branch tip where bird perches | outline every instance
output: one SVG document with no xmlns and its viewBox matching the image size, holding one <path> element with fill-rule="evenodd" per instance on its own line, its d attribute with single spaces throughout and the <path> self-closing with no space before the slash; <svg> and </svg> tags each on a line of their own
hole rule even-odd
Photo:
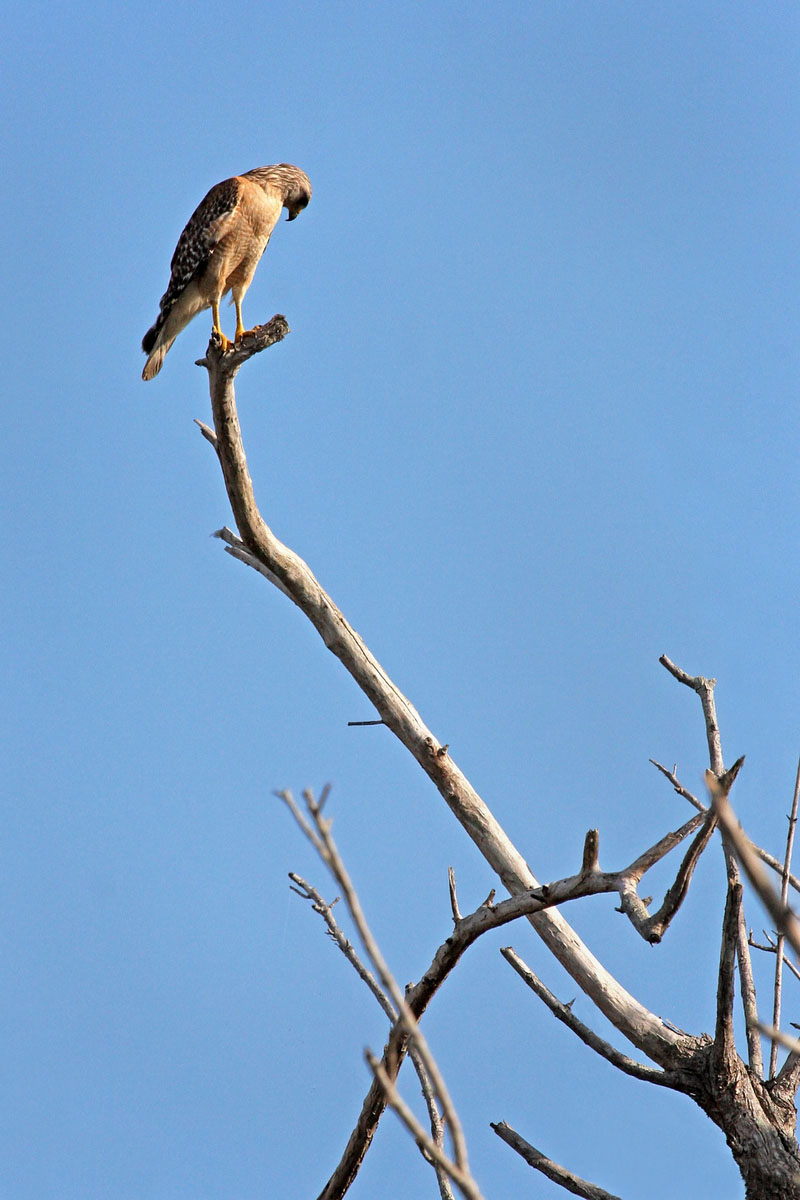
<svg viewBox="0 0 800 1200">
<path fill-rule="evenodd" d="M 205 367 L 211 376 L 214 372 L 222 372 L 229 378 L 233 378 L 240 368 L 248 359 L 284 339 L 291 331 L 285 316 L 276 314 L 264 324 L 255 327 L 234 344 L 228 344 L 225 348 L 219 335 L 213 329 L 204 358 L 196 361 L 195 365 Z"/>
</svg>

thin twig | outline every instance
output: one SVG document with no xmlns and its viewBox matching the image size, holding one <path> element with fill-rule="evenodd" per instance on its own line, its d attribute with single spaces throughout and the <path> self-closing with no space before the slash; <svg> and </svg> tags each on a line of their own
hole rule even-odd
<svg viewBox="0 0 800 1200">
<path fill-rule="evenodd" d="M 777 951 L 777 947 L 776 943 L 770 943 L 766 945 L 756 942 L 751 932 L 748 941 L 749 946 L 763 952 L 775 954 Z M 783 957 L 783 965 L 787 967 L 799 981 L 800 979 L 800 970 L 784 952 Z"/>
<path fill-rule="evenodd" d="M 527 1163 L 566 1190 L 586 1200 L 620 1200 L 617 1196 L 601 1188 L 582 1179 L 559 1164 L 548 1158 L 524 1139 L 510 1126 L 505 1122 L 494 1123 L 490 1124 L 495 1133 L 522 1157 Z"/>
<path fill-rule="evenodd" d="M 309 789 L 303 793 L 308 814 L 313 824 L 313 843 L 341 889 L 346 904 L 365 950 L 398 1013 L 398 1020 L 404 1024 L 431 1080 L 432 1086 L 441 1106 L 444 1120 L 449 1133 L 453 1149 L 453 1158 L 460 1173 L 468 1178 L 469 1172 L 466 1145 L 461 1124 L 440 1071 L 404 994 L 394 978 L 372 933 L 361 906 L 360 901 L 331 834 L 331 822 L 322 818 L 321 811 L 322 801 L 317 802 Z M 285 793 L 282 798 L 292 807 Z M 300 825 L 306 832 L 307 821 Z"/>
<path fill-rule="evenodd" d="M 706 731 L 711 767 L 715 774 L 720 775 L 724 772 L 720 733 L 717 721 L 714 696 L 715 679 L 689 675 L 670 660 L 667 655 L 661 655 L 659 661 L 677 680 L 697 693 L 701 701 L 706 727 Z"/>
<path fill-rule="evenodd" d="M 289 876 L 295 886 L 291 888 L 304 898 L 310 900 L 314 911 L 320 915 L 325 923 L 329 935 L 367 986 L 392 1024 L 397 1020 L 397 1013 L 387 995 L 380 987 L 373 975 L 362 961 L 336 921 L 331 907 L 314 887 L 297 874 L 291 872 Z M 439 1114 L 430 1080 L 424 1065 L 412 1043 L 409 1047 L 409 1053 L 418 1075 L 422 1094 L 428 1108 L 432 1138 L 439 1147 L 443 1146 L 444 1126 Z M 452 1193 L 447 1176 L 439 1162 L 431 1158 L 431 1163 L 437 1175 L 441 1200 L 452 1200 Z"/>
<path fill-rule="evenodd" d="M 588 1046 L 614 1066 L 634 1078 L 682 1091 L 682 1077 L 676 1072 L 666 1071 L 639 1063 L 625 1055 L 603 1039 L 581 1021 L 572 1013 L 571 1006 L 558 1000 L 555 996 L 511 947 L 505 947 L 499 952 L 523 980 L 546 1005 L 557 1019 L 566 1025 Z"/>
<path fill-rule="evenodd" d="M 333 916 L 332 908 L 315 888 L 296 873 L 289 873 L 289 877 L 296 886 L 293 890 L 297 891 L 302 897 L 311 901 L 313 910 L 322 917 L 330 936 L 371 992 L 391 1023 L 396 1021 L 397 1013 L 389 998 L 380 986 L 372 973 L 361 960 L 352 944 L 343 932 Z"/>
<path fill-rule="evenodd" d="M 674 770 L 671 771 L 656 760 L 651 758 L 649 761 L 671 782 L 676 793 L 680 795 L 696 808 L 701 813 L 705 812 L 708 808 L 702 802 L 687 789 L 683 785 L 677 777 Z"/>
<path fill-rule="evenodd" d="M 764 905 L 779 932 L 783 932 L 796 954 L 800 954 L 800 922 L 788 905 L 783 904 L 779 895 L 768 880 L 760 863 L 753 851 L 748 838 L 744 835 L 726 796 L 719 786 L 719 782 L 711 772 L 706 772 L 706 780 L 723 834 L 728 840 L 752 886 Z"/>
<path fill-rule="evenodd" d="M 785 856 L 782 874 L 780 900 L 785 909 L 788 905 L 788 885 L 800 794 L 800 761 L 799 759 L 796 775 L 791 812 L 789 818 Z M 782 932 L 778 931 L 776 950 L 772 1025 L 776 1028 L 780 1028 L 781 1012 L 782 977 L 783 951 L 785 936 Z M 778 1043 L 773 1039 L 770 1052 L 769 1078 L 773 1078 L 776 1074 L 777 1066 Z"/>
<path fill-rule="evenodd" d="M 684 787 L 674 772 L 665 767 L 654 759 L 650 759 L 650 761 L 672 784 L 675 791 L 695 807 L 699 812 L 704 813 L 708 811 L 707 806 Z M 769 867 L 782 877 L 783 873 L 783 865 L 777 858 L 761 847 L 751 841 L 751 846 L 755 854 Z M 790 886 L 800 893 L 800 878 L 790 873 L 788 877 Z"/>
<path fill-rule="evenodd" d="M 739 980 L 742 1004 L 745 1017 L 745 1026 L 748 1049 L 748 1061 L 751 1070 L 759 1079 L 763 1078 L 763 1060 L 761 1039 L 755 1026 L 758 1020 L 756 991 L 752 968 L 752 963 L 748 948 L 747 933 L 743 905 L 739 904 L 737 934 L 737 960 L 739 968 Z"/>
<path fill-rule="evenodd" d="M 365 1056 L 367 1062 L 381 1086 L 384 1090 L 389 1104 L 395 1110 L 418 1144 L 424 1148 L 429 1156 L 441 1165 L 465 1197 L 469 1200 L 482 1200 L 481 1194 L 474 1180 L 468 1170 L 452 1161 L 448 1157 L 426 1132 L 403 1100 L 380 1060 L 367 1049 Z"/>
</svg>

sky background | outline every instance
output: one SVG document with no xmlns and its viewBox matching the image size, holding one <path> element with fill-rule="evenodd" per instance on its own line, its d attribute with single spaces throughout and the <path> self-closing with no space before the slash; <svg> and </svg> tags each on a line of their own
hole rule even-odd
<svg viewBox="0 0 800 1200">
<path fill-rule="evenodd" d="M 0 997 L 4 1050 L 0 1112 L 0 1196 L 5 1200 L 241 1200 L 316 1196 L 345 1145 L 369 1081 L 362 1050 L 383 1046 L 385 1020 L 286 878 L 296 870 L 332 898 L 337 892 L 272 790 L 331 784 L 335 836 L 399 982 L 418 978 L 450 928 L 446 867 L 455 867 L 464 912 L 483 901 L 495 880 L 421 771 L 385 729 L 347 727 L 374 712 L 298 610 L 208 535 L 231 520 L 214 454 L 192 422 L 210 415 L 202 357 L 211 322 L 205 313 L 180 336 L 154 383 L 142 384 L 140 338 L 154 319 L 179 231 L 212 183 L 258 165 L 290 160 L 310 174 L 314 199 L 290 230 L 280 224 L 244 305 L 249 324 L 285 312 L 293 334 L 245 367 L 236 386 L 249 464 L 265 520 L 305 560 L 494 811 L 542 881 L 576 871 L 586 829 L 599 828 L 602 867 L 619 868 L 691 813 L 647 761 L 676 762 L 685 785 L 699 792 L 707 756 L 699 702 L 657 664 L 664 651 L 689 672 L 715 676 L 725 761 L 748 755 L 733 798 L 754 839 L 781 855 L 800 741 L 798 602 L 798 82 L 800 11 L 795 3 L 412 3 L 178 4 L 29 5 L 3 17 L 5 142 L 0 231 L 5 271 L 3 836 L 0 876 Z M 689 1100 L 620 1076 L 558 1025 L 498 955 L 510 942 L 565 1002 L 576 990 L 527 926 L 516 925 L 478 943 L 431 1006 L 424 1025 L 465 1124 L 474 1172 L 487 1198 L 565 1195 L 499 1142 L 488 1123 L 505 1119 L 547 1154 L 626 1200 L 743 1194 L 722 1136 Z M 595 952 L 646 1005 L 695 1034 L 712 1028 L 724 880 L 717 842 L 704 857 L 685 908 L 661 947 L 646 947 L 605 896 L 566 912 Z M 356 1199 L 435 1196 L 434 1177 L 390 1113 L 350 1194 Z M 786 982 L 786 1020 L 800 1019 L 798 984 Z M 770 963 L 757 962 L 761 1001 L 768 1013 Z M 610 1037 L 581 996 L 575 1013 Z M 751 899 L 747 918 L 758 931 L 766 921 Z"/>
</svg>

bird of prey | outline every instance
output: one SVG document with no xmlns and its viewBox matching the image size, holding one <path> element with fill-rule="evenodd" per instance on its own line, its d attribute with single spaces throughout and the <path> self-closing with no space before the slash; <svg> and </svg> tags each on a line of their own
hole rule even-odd
<svg viewBox="0 0 800 1200">
<path fill-rule="evenodd" d="M 199 312 L 210 307 L 213 315 L 213 328 L 219 335 L 226 350 L 231 344 L 220 329 L 219 307 L 222 297 L 231 291 L 236 313 L 236 341 L 246 332 L 242 321 L 241 304 L 282 210 L 286 208 L 290 222 L 307 206 L 311 196 L 311 186 L 307 176 L 298 167 L 283 163 L 258 168 L 223 181 L 212 188 L 197 208 L 180 236 L 172 259 L 169 284 L 160 302 L 158 318 L 142 339 L 142 349 L 148 356 L 142 374 L 144 380 L 152 379 L 160 370 L 165 356 L 178 335 Z"/>
</svg>

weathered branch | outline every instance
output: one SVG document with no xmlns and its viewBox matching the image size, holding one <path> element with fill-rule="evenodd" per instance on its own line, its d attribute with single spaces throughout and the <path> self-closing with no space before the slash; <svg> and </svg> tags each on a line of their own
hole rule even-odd
<svg viewBox="0 0 800 1200">
<path fill-rule="evenodd" d="M 749 946 L 763 952 L 777 954 L 777 942 L 773 942 L 769 934 L 764 930 L 764 935 L 767 939 L 767 945 L 755 941 L 754 937 L 751 930 L 748 940 Z M 800 980 L 800 970 L 784 952 L 782 956 L 784 966 L 788 967 L 797 979 Z"/>
<path fill-rule="evenodd" d="M 208 371 L 214 421 L 214 437 L 209 439 L 219 459 L 243 549 L 231 542 L 227 548 L 264 573 L 302 610 L 375 707 L 379 717 L 419 762 L 463 827 L 513 897 L 535 891 L 539 886 L 527 863 L 449 755 L 448 748 L 429 731 L 408 699 L 399 691 L 301 559 L 275 537 L 258 512 L 242 443 L 233 389 L 236 372 L 248 357 L 285 336 L 289 329 L 284 319 L 276 317 L 258 332 L 253 342 L 224 353 L 213 338 L 202 364 Z M 633 1045 L 667 1070 L 661 1073 L 693 1097 L 724 1131 L 751 1196 L 800 1200 L 800 1158 L 794 1138 L 794 1109 L 772 1100 L 770 1089 L 735 1058 L 732 1086 L 720 1091 L 707 1070 L 708 1042 L 704 1037 L 691 1037 L 650 1012 L 599 963 L 556 909 L 546 908 L 529 918 L 549 949 L 596 1006 Z M 713 778 L 720 793 L 724 769 L 711 680 L 687 675 L 665 658 L 661 660 L 679 681 L 695 689 L 703 705 Z M 412 1019 L 425 1005 L 428 985 L 423 979 L 405 1000 L 386 985 L 401 1017 L 393 1032 L 398 1042 L 413 1036 L 425 1045 Z M 734 836 L 725 821 L 727 800 L 713 807 L 726 836 L 723 840 L 730 874 L 737 868 L 733 859 Z M 776 924 L 797 945 L 797 922 L 791 913 L 782 912 Z M 379 1105 L 385 1104 L 385 1090 L 375 1082 Z M 455 1167 L 461 1169 L 454 1140 Z M 746 839 L 741 862 L 748 861 Z M 685 1074 L 678 1084 L 676 1067 Z"/>
<path fill-rule="evenodd" d="M 483 934 L 520 918 L 575 899 L 620 890 L 620 880 L 627 872 L 604 873 L 596 869 L 584 875 L 584 866 L 597 860 L 598 839 L 595 831 L 590 831 L 585 842 L 592 848 L 589 854 L 584 847 L 583 865 L 580 873 L 508 899 L 496 905 L 492 903 L 492 894 L 471 915 L 454 917 L 454 930 L 437 950 L 432 962 L 417 984 L 409 988 L 405 998 L 418 1021 L 436 992 L 443 984 L 468 948 Z M 336 1200 L 345 1193 L 368 1149 L 385 1107 L 385 1098 L 374 1082 L 364 1100 L 361 1112 L 340 1161 L 318 1200 Z M 408 1048 L 408 1037 L 399 1021 L 392 1030 L 383 1057 L 384 1068 L 391 1079 L 396 1077 Z M 668 1075 L 654 1068 L 642 1066 L 613 1050 L 615 1064 L 627 1064 L 634 1076 L 683 1090 L 680 1074 Z M 289 792 L 278 792 L 307 836 L 322 853 L 321 840 L 300 811 Z M 636 860 L 639 865 L 646 856 L 651 866 L 670 848 L 665 838 L 656 847 Z M 454 878 L 450 875 L 451 909 L 454 903 Z M 598 1038 L 597 1050 L 608 1045 Z"/>
<path fill-rule="evenodd" d="M 714 696 L 715 679 L 710 679 L 700 676 L 690 676 L 675 664 L 665 654 L 660 656 L 659 661 L 678 681 L 695 691 L 700 698 L 705 721 L 711 768 L 715 774 L 720 775 L 724 772 L 720 733 L 717 721 Z"/>
<path fill-rule="evenodd" d="M 397 1020 L 397 1013 L 389 998 L 358 955 L 355 949 L 334 918 L 332 908 L 315 888 L 295 873 L 289 873 L 294 885 L 293 890 L 312 903 L 313 910 L 320 915 L 325 923 L 329 935 L 342 952 L 347 960 L 374 996 L 382 1010 L 393 1025 Z M 443 1144 L 444 1126 L 437 1107 L 433 1087 L 423 1061 L 417 1053 L 413 1042 L 408 1042 L 409 1053 L 418 1076 L 423 1097 L 428 1108 L 432 1139 L 441 1150 Z M 437 1173 L 441 1200 L 451 1200 L 452 1193 L 446 1172 L 439 1161 L 428 1158 Z"/>
<path fill-rule="evenodd" d="M 742 1003 L 745 1017 L 746 1037 L 748 1048 L 748 1060 L 751 1069 L 759 1079 L 763 1077 L 763 1059 L 761 1041 L 756 1025 L 758 1021 L 758 1015 L 755 984 L 753 974 L 751 957 L 749 953 L 747 934 L 743 905 L 739 905 L 739 911 L 737 931 L 737 960 L 739 968 L 739 978 Z"/>
<path fill-rule="evenodd" d="M 384 1013 L 392 1024 L 397 1020 L 397 1013 L 389 998 L 380 986 L 372 973 L 360 958 L 355 949 L 334 918 L 331 905 L 324 900 L 319 891 L 297 874 L 290 871 L 289 876 L 295 886 L 291 889 L 304 899 L 310 900 L 314 912 L 321 916 L 326 926 L 329 935 L 373 995 Z"/>
<path fill-rule="evenodd" d="M 588 1200 L 620 1200 L 618 1197 L 582 1179 L 547 1157 L 529 1143 L 505 1122 L 489 1123 L 495 1133 L 522 1157 L 528 1164 L 571 1193 Z"/>
<path fill-rule="evenodd" d="M 749 881 L 772 918 L 776 929 L 786 937 L 796 954 L 800 954 L 800 922 L 788 905 L 784 904 L 766 876 L 760 863 L 753 851 L 748 838 L 744 834 L 725 794 L 714 776 L 707 772 L 706 780 L 723 834 L 729 842 Z"/>
<path fill-rule="evenodd" d="M 685 899 L 694 870 L 716 827 L 716 819 L 712 815 L 695 816 L 679 830 L 669 834 L 632 864 L 628 871 L 631 885 L 651 866 L 689 834 L 700 826 L 699 832 L 686 853 L 673 884 L 667 892 L 659 910 L 651 916 L 637 896 L 633 896 L 628 886 L 622 894 L 622 906 L 644 939 L 653 944 L 658 943 Z"/>
<path fill-rule="evenodd" d="M 663 1070 L 639 1063 L 625 1055 L 603 1039 L 581 1021 L 572 1013 L 571 1004 L 564 1004 L 556 998 L 530 968 L 511 947 L 503 947 L 501 954 L 528 986 L 545 1004 L 557 1019 L 561 1021 L 588 1046 L 614 1066 L 634 1078 L 681 1091 L 685 1090 L 683 1077 L 677 1073 Z"/>
<path fill-rule="evenodd" d="M 361 906 L 360 901 L 331 833 L 331 821 L 322 818 L 322 807 L 328 792 L 325 788 L 321 801 L 317 802 L 309 789 L 303 793 L 311 823 L 303 822 L 304 829 L 341 889 L 349 912 L 365 950 L 391 1000 L 397 1015 L 397 1023 L 402 1026 L 419 1059 L 441 1105 L 443 1118 L 450 1135 L 455 1165 L 462 1178 L 470 1178 L 467 1157 L 466 1145 L 461 1124 L 438 1066 L 406 997 L 394 978 L 372 933 Z M 282 798 L 292 807 L 290 794 L 283 794 Z M 380 1073 L 375 1076 L 381 1081 Z"/>
<path fill-rule="evenodd" d="M 674 771 L 670 770 L 654 759 L 648 760 L 669 780 L 677 794 L 688 800 L 699 812 L 704 813 L 708 811 L 708 807 L 683 786 Z M 782 863 L 774 856 L 764 849 L 751 841 L 750 844 L 755 854 L 774 871 L 782 877 L 784 868 Z M 788 877 L 789 885 L 800 893 L 800 878 L 790 873 Z"/>
<path fill-rule="evenodd" d="M 379 1084 L 385 1093 L 389 1104 L 397 1113 L 419 1146 L 423 1147 L 428 1155 L 444 1169 L 465 1197 L 469 1200 L 482 1200 L 480 1191 L 469 1171 L 465 1166 L 452 1161 L 426 1133 L 410 1109 L 405 1103 L 396 1088 L 392 1079 L 385 1070 L 382 1062 L 367 1050 L 365 1057 Z"/>
<path fill-rule="evenodd" d="M 723 1071 L 729 1076 L 733 1073 L 733 1064 L 736 1058 L 736 1050 L 733 1024 L 734 970 L 738 937 L 739 914 L 741 908 L 742 884 L 730 880 L 723 921 L 717 994 L 716 1026 L 712 1058 L 718 1080 L 722 1079 Z"/>
<path fill-rule="evenodd" d="M 781 883 L 780 901 L 784 908 L 788 907 L 788 885 L 800 796 L 800 760 L 797 769 L 791 810 L 788 821 L 787 839 Z M 776 954 L 773 1000 L 773 1026 L 780 1029 L 782 992 L 784 935 L 778 931 Z M 770 1055 L 769 1076 L 772 1077 L 776 1074 L 778 1043 L 773 1040 Z"/>
<path fill-rule="evenodd" d="M 239 366 L 251 353 L 281 339 L 289 331 L 284 318 L 275 317 L 259 331 L 258 345 L 223 353 L 212 342 L 202 363 L 208 371 L 218 457 L 239 534 L 247 550 L 282 584 L 285 591 L 311 621 L 330 650 L 336 655 L 374 705 L 385 724 L 416 758 L 461 824 L 512 895 L 539 886 L 525 860 L 441 743 L 425 725 L 414 707 L 398 689 L 320 585 L 304 561 L 275 537 L 258 511 L 247 465 L 235 403 L 234 379 Z M 531 921 L 551 951 L 609 1020 L 637 1047 L 661 1063 L 671 1062 L 681 1051 L 680 1038 L 636 1000 L 596 959 L 557 910 L 539 913 Z"/>
</svg>

